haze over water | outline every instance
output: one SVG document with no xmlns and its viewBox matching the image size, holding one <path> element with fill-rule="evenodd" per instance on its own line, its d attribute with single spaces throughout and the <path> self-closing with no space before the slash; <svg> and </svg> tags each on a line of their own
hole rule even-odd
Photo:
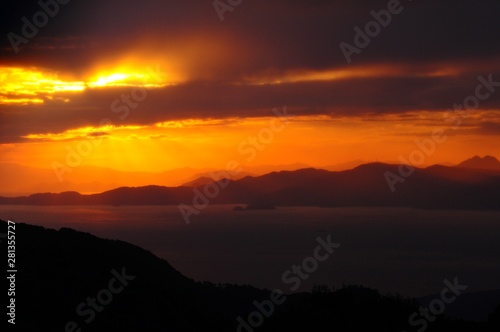
<svg viewBox="0 0 500 332">
<path fill-rule="evenodd" d="M 176 206 L 63 206 L 42 207 L 38 206 L 0 206 L 2 216 L 18 222 L 24 222 L 57 229 L 67 227 L 106 238 L 126 241 L 151 251 L 185 275 L 196 280 L 250 284 L 257 287 L 278 288 L 288 292 L 291 285 L 282 282 L 282 274 L 294 264 L 300 265 L 303 259 L 313 254 L 317 237 L 326 238 L 329 233 L 333 241 L 342 244 L 327 261 L 319 263 L 319 267 L 300 287 L 297 291 L 308 291 L 316 283 L 339 287 L 343 283 L 370 286 L 385 292 L 390 291 L 410 296 L 421 296 L 441 292 L 443 280 L 456 277 L 472 291 L 499 289 L 500 269 L 498 262 L 500 255 L 500 211 L 432 211 L 401 208 L 282 208 L 272 211 L 232 211 L 233 205 L 211 205 L 197 217 L 193 217 L 189 226 L 185 224 Z"/>
</svg>

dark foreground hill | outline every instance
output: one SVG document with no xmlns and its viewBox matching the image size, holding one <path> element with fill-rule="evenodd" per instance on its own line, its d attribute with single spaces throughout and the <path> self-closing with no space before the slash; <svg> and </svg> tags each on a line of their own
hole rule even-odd
<svg viewBox="0 0 500 332">
<path fill-rule="evenodd" d="M 396 296 L 382 295 L 375 290 L 351 285 L 334 291 L 318 285 L 312 293 L 285 295 L 287 300 L 271 309 L 262 309 L 269 314 L 256 314 L 256 302 L 265 305 L 272 296 L 270 291 L 257 289 L 250 286 L 218 285 L 206 282 L 196 282 L 182 275 L 165 261 L 140 248 L 124 242 L 100 239 L 89 234 L 63 228 L 58 231 L 25 224 L 16 224 L 16 263 L 18 271 L 15 284 L 16 294 L 16 323 L 14 331 L 191 331 L 274 331 L 322 331 L 326 328 L 336 331 L 411 331 L 416 330 L 408 324 L 408 317 L 419 309 L 416 301 Z M 427 331 L 475 331 L 498 331 L 500 318 L 500 306 L 487 323 L 452 321 L 441 316 L 427 327 Z M 258 328 L 240 324 L 238 317 L 245 321 L 252 316 L 255 324 L 262 318 Z M 1 230 L 7 229 L 6 222 L 0 221 Z M 6 252 L 5 239 L 2 239 L 2 252 Z"/>
</svg>

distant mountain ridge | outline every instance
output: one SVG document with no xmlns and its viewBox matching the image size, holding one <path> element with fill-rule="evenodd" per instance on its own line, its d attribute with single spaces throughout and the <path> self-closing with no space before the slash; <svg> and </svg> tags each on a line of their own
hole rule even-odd
<svg viewBox="0 0 500 332">
<path fill-rule="evenodd" d="M 496 158 L 492 156 L 487 155 L 483 157 L 475 156 L 473 158 L 466 160 L 461 163 L 457 165 L 457 167 L 466 168 L 476 169 L 493 170 L 500 171 L 500 161 Z"/>
<path fill-rule="evenodd" d="M 0 196 L 25 196 L 34 193 L 59 192 L 77 191 L 84 194 L 100 193 L 121 187 L 139 187 L 154 184 L 154 185 L 171 187 L 184 186 L 195 187 L 213 182 L 211 174 L 220 172 L 222 170 L 201 168 L 200 169 L 185 167 L 159 172 L 150 171 L 146 172 L 134 171 L 126 171 L 94 166 L 81 166 L 74 168 L 62 175 L 63 181 L 59 181 L 53 169 L 31 167 L 9 163 L 0 163 L 0 178 L 2 182 L 0 189 Z M 312 167 L 302 163 L 293 163 L 295 164 L 245 166 L 241 172 L 232 180 L 238 180 L 247 176 L 255 177 L 279 171 L 293 171 Z M 475 169 L 487 171 L 500 171 L 500 165 L 496 157 L 486 156 L 482 158 L 477 156 L 461 163 L 456 167 Z M 342 171 L 349 170 L 367 163 L 359 160 L 333 165 L 329 165 L 316 168 L 332 171 Z"/>
<path fill-rule="evenodd" d="M 0 189 L 0 196 L 18 196 L 41 192 L 54 192 L 77 191 L 84 193 L 97 193 L 120 187 L 129 186 L 137 187 L 152 184 L 167 186 L 181 186 L 185 183 L 195 181 L 201 177 L 210 177 L 210 173 L 220 170 L 207 168 L 177 168 L 159 172 L 149 171 L 126 171 L 103 167 L 82 165 L 60 174 L 62 182 L 52 169 L 31 167 L 10 163 L 0 163 L 0 177 L 2 185 Z M 235 179 L 250 175 L 262 175 L 279 169 L 294 170 L 309 166 L 303 164 L 291 164 L 287 165 L 267 165 L 246 167 Z M 20 177 L 24 180 L 19 181 Z"/>
<path fill-rule="evenodd" d="M 20 197 L 0 197 L 0 204 L 57 205 L 161 205 L 192 204 L 196 191 L 202 193 L 206 191 L 208 186 L 219 186 L 218 194 L 209 199 L 210 203 L 219 204 L 270 204 L 276 206 L 309 206 L 332 207 L 354 206 L 407 207 L 434 209 L 483 209 L 500 210 L 500 171 L 466 168 L 461 166 L 451 167 L 438 165 L 425 168 L 415 168 L 414 173 L 396 186 L 396 191 L 392 192 L 384 175 L 387 171 L 397 175 L 401 166 L 379 163 L 363 164 L 351 170 L 336 172 L 311 168 L 289 171 L 274 172 L 254 177 L 248 176 L 238 180 L 223 180 L 226 184 L 210 182 L 208 178 L 200 179 L 199 183 L 190 183 L 195 188 L 186 186 L 176 187 L 149 186 L 139 187 L 123 187 L 91 195 L 82 195 L 76 192 L 66 192 L 58 194 L 46 193 Z"/>
</svg>

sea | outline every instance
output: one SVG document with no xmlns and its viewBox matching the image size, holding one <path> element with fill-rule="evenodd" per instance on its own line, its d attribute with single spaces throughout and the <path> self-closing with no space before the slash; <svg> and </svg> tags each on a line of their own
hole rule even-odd
<svg viewBox="0 0 500 332">
<path fill-rule="evenodd" d="M 2 205 L 0 209 L 0 219 L 58 229 L 65 227 L 89 233 L 102 238 L 126 241 L 143 248 L 164 259 L 184 275 L 195 280 L 222 283 L 248 284 L 260 288 L 279 289 L 285 292 L 309 291 L 315 285 L 325 285 L 337 288 L 347 285 L 361 285 L 377 289 L 382 292 L 416 297 L 439 293 L 445 286 L 443 281 L 457 279 L 460 284 L 467 285 L 470 292 L 500 289 L 500 211 L 473 211 L 423 210 L 408 208 L 379 208 L 369 207 L 343 208 L 279 207 L 275 210 L 233 211 L 234 205 L 210 205 L 191 217 L 189 225 L 185 222 L 177 206 L 16 206 Z M 322 241 L 339 244 L 323 261 L 313 260 L 315 251 Z M 302 272 L 297 281 L 290 284 L 290 276 L 295 275 L 298 267 Z M 22 233 L 17 233 L 18 242 L 22 243 Z"/>
</svg>

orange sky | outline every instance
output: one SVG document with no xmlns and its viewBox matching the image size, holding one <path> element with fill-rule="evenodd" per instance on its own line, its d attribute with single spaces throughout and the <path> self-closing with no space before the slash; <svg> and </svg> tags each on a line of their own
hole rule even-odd
<svg viewBox="0 0 500 332">
<path fill-rule="evenodd" d="M 353 42 L 353 26 L 363 24 L 371 8 L 333 1 L 319 4 L 300 3 L 249 4 L 232 13 L 238 20 L 220 22 L 210 5 L 206 8 L 191 3 L 145 7 L 139 16 L 134 6 L 122 5 L 120 17 L 104 14 L 113 12 L 113 5 L 90 2 L 80 5 L 78 15 L 68 5 L 68 18 L 89 15 L 99 8 L 100 15 L 93 17 L 94 27 L 81 20 L 54 21 L 56 29 L 49 28 L 14 55 L 7 43 L 0 46 L 0 174 L 6 163 L 55 170 L 47 183 L 63 179 L 77 167 L 96 166 L 125 171 L 160 172 L 176 168 L 221 169 L 234 160 L 244 167 L 300 163 L 317 167 L 340 164 L 358 160 L 396 163 L 409 158 L 414 151 L 429 148 L 421 165 L 440 163 L 455 164 L 475 155 L 500 155 L 500 94 L 499 51 L 494 31 L 475 36 L 463 35 L 444 24 L 442 16 L 430 16 L 425 24 L 418 20 L 418 11 L 426 8 L 427 2 L 405 12 L 406 21 L 392 24 L 348 63 L 338 46 L 341 41 Z M 477 100 L 467 113 L 453 111 L 456 105 Z M 481 13 L 476 29 L 489 22 L 489 13 Z M 463 49 L 461 41 L 488 47 Z M 429 31 L 437 31 L 449 37 L 447 44 Z M 447 138 L 430 143 L 437 130 Z M 411 24 L 419 26 L 420 35 L 406 38 L 415 30 Z M 287 117 L 278 117 L 272 109 L 287 113 Z M 262 18 L 258 25 L 253 18 L 257 15 Z M 13 20 L 12 32 L 19 28 Z M 129 26 L 121 24 L 128 17 Z M 169 20 L 158 13 L 171 15 Z"/>
<path fill-rule="evenodd" d="M 497 117 L 497 110 L 479 110 L 469 113 L 459 125 L 445 120 L 451 110 L 432 111 L 416 110 L 398 114 L 376 114 L 357 116 L 337 115 L 295 115 L 293 105 L 276 105 L 281 113 L 286 106 L 286 124 L 270 110 L 264 110 L 262 117 L 191 118 L 133 125 L 125 121 L 132 113 L 141 114 L 142 103 L 146 104 L 148 91 L 167 89 L 177 82 L 170 77 L 154 77 L 145 69 L 120 64 L 116 70 L 110 69 L 103 73 L 88 73 L 88 81 L 64 80 L 56 74 L 35 68 L 0 67 L 3 100 L 0 106 L 17 109 L 42 107 L 49 100 L 71 105 L 73 98 L 94 90 L 112 89 L 117 97 L 110 104 L 110 109 L 102 114 L 101 121 L 82 127 L 76 127 L 56 132 L 25 134 L 22 141 L 1 145 L 2 161 L 41 168 L 50 168 L 54 162 L 73 167 L 66 160 L 67 154 L 78 155 L 78 165 L 92 165 L 124 170 L 157 172 L 175 168 L 200 166 L 211 168 L 223 168 L 228 160 L 236 160 L 243 164 L 286 164 L 299 162 L 315 166 L 324 166 L 357 160 L 395 162 L 401 155 L 406 157 L 418 147 L 415 140 L 431 139 L 433 130 L 444 130 L 449 139 L 445 142 L 437 144 L 436 152 L 426 157 L 425 165 L 436 163 L 457 163 L 475 154 L 500 154 L 498 144 L 480 131 L 482 119 Z M 330 70 L 319 73 L 299 73 L 273 79 L 283 81 L 307 80 L 332 81 L 355 77 L 383 77 L 389 75 L 412 75 L 403 68 L 387 68 L 361 70 L 357 68 L 334 71 Z M 120 101 L 123 91 L 131 96 L 129 101 Z M 257 143 L 252 143 L 251 137 L 255 137 Z M 273 122 L 277 128 L 270 128 Z M 263 84 L 279 85 L 284 83 Z"/>
<path fill-rule="evenodd" d="M 225 169 L 228 162 L 235 161 L 245 170 L 257 165 L 278 165 L 300 163 L 316 167 L 346 163 L 354 160 L 415 163 L 410 157 L 415 150 L 429 149 L 421 166 L 437 163 L 457 163 L 476 154 L 500 155 L 500 147 L 482 128 L 483 119 L 497 119 L 497 110 L 478 110 L 466 113 L 452 113 L 448 110 L 413 110 L 399 113 L 350 115 L 346 114 L 333 115 L 321 114 L 306 115 L 292 105 L 279 105 L 275 108 L 262 111 L 260 116 L 227 116 L 216 118 L 187 118 L 146 123 L 134 123 L 127 120 L 148 110 L 147 96 L 182 83 L 162 71 L 151 67 L 143 69 L 121 63 L 116 69 L 86 74 L 87 80 L 69 80 L 71 76 L 31 67 L 1 67 L 3 94 L 0 106 L 21 113 L 23 109 L 44 112 L 47 104 L 71 105 L 87 93 L 109 91 L 111 96 L 116 96 L 101 113 L 101 120 L 82 126 L 69 127 L 55 132 L 27 131 L 19 141 L 0 145 L 1 162 L 54 170 L 50 182 L 67 180 L 76 167 L 96 166 L 125 171 L 161 172 L 167 170 L 186 167 L 202 169 Z M 409 75 L 406 68 L 376 67 L 361 69 L 330 70 L 314 73 L 301 72 L 272 78 L 272 82 L 260 82 L 257 77 L 237 84 L 247 86 L 276 86 L 298 81 L 335 81 L 349 79 Z M 440 140 L 428 145 L 435 129 L 446 135 L 446 141 Z M 444 70 L 439 75 L 457 75 L 455 71 Z M 430 71 L 423 76 L 434 76 L 436 71 Z M 174 185 L 178 179 L 173 176 L 170 184 Z M 423 148 L 417 143 L 426 141 Z"/>
</svg>

